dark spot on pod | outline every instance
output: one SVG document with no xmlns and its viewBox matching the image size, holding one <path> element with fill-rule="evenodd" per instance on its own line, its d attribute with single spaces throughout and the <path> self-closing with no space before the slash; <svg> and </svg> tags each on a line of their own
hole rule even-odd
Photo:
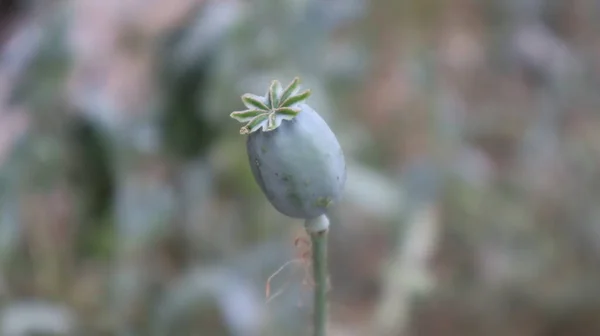
<svg viewBox="0 0 600 336">
<path fill-rule="evenodd" d="M 302 207 L 302 201 L 300 197 L 297 193 L 293 192 L 289 192 L 287 195 L 287 196 L 292 203 L 299 207 Z"/>
</svg>

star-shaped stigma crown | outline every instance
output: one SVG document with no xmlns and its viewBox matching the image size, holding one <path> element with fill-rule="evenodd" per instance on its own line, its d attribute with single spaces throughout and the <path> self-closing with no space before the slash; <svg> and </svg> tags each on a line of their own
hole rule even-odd
<svg viewBox="0 0 600 336">
<path fill-rule="evenodd" d="M 234 112 L 229 115 L 238 121 L 247 124 L 240 129 L 240 134 L 249 134 L 262 128 L 263 131 L 271 131 L 280 126 L 283 120 L 290 120 L 297 116 L 301 109 L 295 106 L 306 100 L 311 94 L 310 90 L 299 91 L 299 79 L 297 76 L 285 89 L 281 86 L 280 82 L 276 80 L 272 81 L 269 89 L 264 97 L 251 94 L 245 94 L 241 97 L 244 104 L 248 109 Z"/>
</svg>

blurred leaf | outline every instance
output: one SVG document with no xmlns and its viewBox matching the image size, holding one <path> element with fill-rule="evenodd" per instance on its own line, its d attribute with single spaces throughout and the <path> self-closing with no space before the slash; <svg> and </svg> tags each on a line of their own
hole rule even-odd
<svg viewBox="0 0 600 336">
<path fill-rule="evenodd" d="M 119 185 L 115 199 L 116 213 L 117 235 L 120 247 L 127 250 L 140 248 L 153 241 L 159 236 L 167 232 L 170 222 L 173 218 L 175 207 L 175 199 L 174 192 L 171 186 L 164 184 L 156 180 L 146 179 L 142 176 L 134 176 L 122 176 L 123 180 L 119 180 Z"/>
<path fill-rule="evenodd" d="M 187 335 L 194 329 L 188 329 L 194 325 L 193 321 L 198 319 L 212 307 L 216 307 L 224 326 L 213 325 L 211 330 L 206 324 L 202 327 L 205 332 L 217 335 L 238 335 L 243 336 L 262 335 L 263 322 L 264 314 L 261 303 L 252 287 L 241 277 L 224 269 L 191 269 L 165 293 L 164 299 L 159 303 L 153 330 L 155 335 Z M 213 318 L 213 323 L 219 321 Z"/>
<path fill-rule="evenodd" d="M 70 335 L 75 332 L 76 322 L 73 312 L 61 305 L 56 305 L 41 301 L 24 301 L 11 304 L 2 309 L 0 323 L 3 335 L 11 336 L 42 335 Z"/>
<path fill-rule="evenodd" d="M 349 178 L 346 185 L 344 201 L 360 209 L 371 216 L 384 220 L 395 219 L 403 209 L 404 205 L 404 198 L 400 193 L 397 183 L 373 170 L 359 165 L 359 164 L 348 162 L 348 173 Z"/>
<path fill-rule="evenodd" d="M 40 23 L 31 27 L 29 33 L 19 36 L 22 40 L 13 44 L 12 54 L 8 53 L 3 62 L 12 62 L 16 82 L 13 89 L 12 100 L 24 102 L 34 107 L 38 113 L 43 113 L 48 104 L 54 102 L 61 94 L 66 77 L 70 59 L 69 50 L 66 41 L 67 21 L 64 17 L 66 13 L 62 11 L 57 11 L 48 16 Z"/>
</svg>

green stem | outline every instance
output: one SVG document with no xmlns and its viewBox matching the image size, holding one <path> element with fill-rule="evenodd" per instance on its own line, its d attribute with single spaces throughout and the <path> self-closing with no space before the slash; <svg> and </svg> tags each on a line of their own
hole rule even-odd
<svg viewBox="0 0 600 336">
<path fill-rule="evenodd" d="M 327 308 L 327 300 L 326 295 L 328 287 L 327 256 L 327 243 L 329 222 L 324 215 L 317 220 L 322 224 L 325 220 L 327 224 L 324 228 L 323 225 L 310 225 L 312 221 L 307 221 L 306 229 L 311 238 L 312 248 L 312 256 L 314 283 L 314 307 L 313 318 L 314 336 L 326 336 Z"/>
</svg>

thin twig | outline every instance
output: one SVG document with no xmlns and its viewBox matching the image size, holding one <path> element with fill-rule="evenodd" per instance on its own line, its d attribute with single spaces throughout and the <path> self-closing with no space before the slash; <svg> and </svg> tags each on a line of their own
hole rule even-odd
<svg viewBox="0 0 600 336">
<path fill-rule="evenodd" d="M 281 273 L 285 268 L 291 264 L 299 262 L 303 262 L 303 260 L 301 259 L 292 259 L 294 260 L 290 260 L 285 263 L 267 279 L 265 292 L 267 301 L 268 303 L 270 300 L 270 284 L 274 277 Z"/>
</svg>

